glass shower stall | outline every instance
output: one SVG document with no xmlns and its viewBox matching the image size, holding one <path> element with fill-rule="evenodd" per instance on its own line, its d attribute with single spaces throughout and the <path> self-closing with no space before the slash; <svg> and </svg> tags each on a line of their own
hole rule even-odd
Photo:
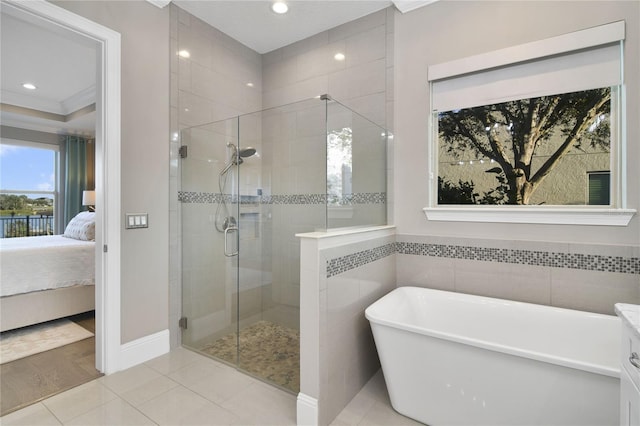
<svg viewBox="0 0 640 426">
<path fill-rule="evenodd" d="M 182 130 L 180 201 L 182 229 L 182 345 L 186 347 L 230 364 L 255 377 L 295 393 L 299 391 L 300 245 L 295 234 L 339 228 L 382 225 L 387 223 L 386 186 L 387 131 L 329 97 L 324 96 Z"/>
</svg>

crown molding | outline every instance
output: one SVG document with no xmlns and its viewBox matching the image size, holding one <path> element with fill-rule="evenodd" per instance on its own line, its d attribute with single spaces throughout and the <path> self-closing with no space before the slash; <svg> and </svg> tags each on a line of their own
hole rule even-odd
<svg viewBox="0 0 640 426">
<path fill-rule="evenodd" d="M 147 0 L 149 3 L 161 9 L 168 5 L 171 1 L 172 0 Z"/>
<path fill-rule="evenodd" d="M 1 95 L 2 103 L 24 108 L 32 109 L 49 113 L 62 115 L 63 113 L 60 103 L 58 102 L 40 98 L 39 97 L 11 91 L 7 90 L 2 90 Z"/>
<path fill-rule="evenodd" d="M 439 0 L 393 0 L 395 7 L 403 14 L 422 7 L 436 2 Z"/>
<path fill-rule="evenodd" d="M 96 93 L 96 85 L 91 86 L 86 88 L 64 100 L 60 103 L 61 105 L 61 114 L 69 115 L 74 113 L 77 111 L 93 104 L 95 105 Z"/>
<path fill-rule="evenodd" d="M 7 90 L 2 90 L 1 95 L 1 100 L 2 104 L 6 104 L 38 111 L 65 116 L 81 109 L 95 103 L 96 93 L 96 86 L 93 85 L 85 89 L 60 102 L 50 100 L 27 94 L 15 92 Z"/>
</svg>

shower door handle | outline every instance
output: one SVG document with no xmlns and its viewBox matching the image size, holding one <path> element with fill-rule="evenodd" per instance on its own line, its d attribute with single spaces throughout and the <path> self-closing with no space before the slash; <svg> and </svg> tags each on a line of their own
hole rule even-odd
<svg viewBox="0 0 640 426">
<path fill-rule="evenodd" d="M 228 246 L 228 235 L 230 232 L 234 232 L 238 231 L 238 227 L 234 226 L 228 226 L 224 231 L 224 253 L 226 257 L 233 257 L 237 255 L 238 255 L 238 250 L 230 252 L 227 250 Z"/>
</svg>

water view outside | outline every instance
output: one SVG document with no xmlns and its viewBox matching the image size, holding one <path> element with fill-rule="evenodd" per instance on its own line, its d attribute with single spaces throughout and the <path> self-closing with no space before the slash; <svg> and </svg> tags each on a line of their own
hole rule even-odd
<svg viewBox="0 0 640 426">
<path fill-rule="evenodd" d="M 0 145 L 0 238 L 45 235 L 52 235 L 54 231 L 54 202 L 56 191 L 55 185 L 57 149 L 50 146 L 18 145 L 6 143 L 4 139 Z"/>
<path fill-rule="evenodd" d="M 0 238 L 20 237 L 44 235 L 54 235 L 54 199 L 46 196 L 36 196 L 33 198 L 23 194 L 19 195 L 15 194 L 0 194 Z"/>
</svg>

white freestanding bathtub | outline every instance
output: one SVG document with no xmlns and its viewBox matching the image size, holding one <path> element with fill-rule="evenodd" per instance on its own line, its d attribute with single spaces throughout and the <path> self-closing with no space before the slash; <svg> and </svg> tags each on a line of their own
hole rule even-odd
<svg viewBox="0 0 640 426">
<path fill-rule="evenodd" d="M 384 376 L 393 408 L 402 414 L 432 426 L 456 424 L 465 425 L 618 425 L 620 321 L 618 317 L 524 303 L 414 287 L 399 287 L 366 309 L 366 317 L 370 321 Z"/>
</svg>

